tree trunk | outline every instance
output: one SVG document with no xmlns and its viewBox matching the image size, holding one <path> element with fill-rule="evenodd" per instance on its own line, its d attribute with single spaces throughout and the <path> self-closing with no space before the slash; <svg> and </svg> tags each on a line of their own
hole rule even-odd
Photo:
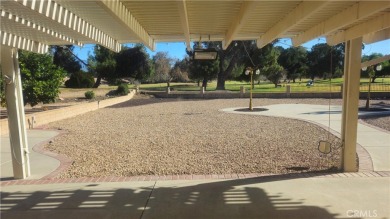
<svg viewBox="0 0 390 219">
<path fill-rule="evenodd" d="M 375 83 L 375 81 L 377 77 L 373 76 L 375 77 L 372 77 L 371 83 Z"/>
<path fill-rule="evenodd" d="M 218 75 L 217 81 L 217 85 L 216 90 L 225 90 L 225 77 L 224 73 L 221 73 L 221 71 Z"/>
<path fill-rule="evenodd" d="M 217 85 L 216 90 L 225 90 L 225 70 L 224 72 L 223 66 L 225 58 L 224 51 L 220 51 L 222 52 L 219 52 L 219 71 L 217 79 Z"/>
<path fill-rule="evenodd" d="M 224 56 L 220 56 L 220 71 L 218 75 L 217 82 L 217 86 L 216 90 L 225 90 L 225 84 L 226 78 L 230 75 L 234 68 L 238 60 L 237 51 L 232 58 L 226 70 L 223 70 L 223 65 L 225 58 Z"/>
<path fill-rule="evenodd" d="M 206 92 L 207 84 L 208 80 L 205 78 L 204 78 L 202 82 L 202 88 L 203 86 Z"/>
<path fill-rule="evenodd" d="M 102 77 L 99 75 L 98 74 L 97 79 L 94 85 L 93 84 L 93 88 L 98 88 L 100 86 Z"/>
</svg>

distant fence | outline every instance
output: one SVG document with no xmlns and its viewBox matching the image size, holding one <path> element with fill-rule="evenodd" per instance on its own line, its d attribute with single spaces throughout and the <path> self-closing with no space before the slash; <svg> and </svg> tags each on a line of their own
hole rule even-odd
<svg viewBox="0 0 390 219">
<path fill-rule="evenodd" d="M 254 98 L 330 98 L 342 98 L 342 85 L 332 85 L 318 84 L 309 87 L 305 85 L 301 86 L 281 85 L 282 90 L 279 92 L 262 92 L 260 93 L 254 92 L 253 95 Z M 142 91 L 142 93 L 146 93 L 154 95 L 157 97 L 167 98 L 206 99 L 231 98 L 249 98 L 249 91 L 245 89 L 242 85 L 239 92 L 231 91 L 205 91 L 201 86 L 199 91 L 172 91 L 168 88 L 166 92 L 158 91 Z M 371 87 L 371 98 L 390 98 L 390 86 L 387 84 L 373 84 Z M 365 90 L 368 85 L 362 83 L 359 98 L 366 98 L 368 88 Z"/>
<path fill-rule="evenodd" d="M 307 86 L 303 84 L 299 85 L 290 85 L 290 92 L 293 93 L 302 93 L 300 92 L 307 93 L 307 92 L 314 93 L 312 92 L 317 93 L 336 92 L 341 92 L 342 88 L 342 85 L 336 84 L 329 85 L 325 84 L 315 84 L 311 86 Z M 287 88 L 286 89 L 287 91 Z"/>
<path fill-rule="evenodd" d="M 317 92 L 321 93 L 326 92 L 342 92 L 342 85 L 340 84 L 332 84 L 331 86 L 324 84 L 316 84 L 312 86 L 299 85 L 301 86 L 291 85 L 290 88 L 290 92 L 292 93 L 296 93 L 305 92 L 303 93 L 310 92 Z M 375 83 L 371 83 L 371 89 L 370 87 L 371 92 L 390 92 L 390 83 L 382 83 L 379 82 Z M 360 91 L 363 92 L 368 92 L 369 87 L 369 83 L 361 83 L 360 86 Z"/>
<path fill-rule="evenodd" d="M 380 91 L 383 92 L 390 92 L 390 83 L 379 82 L 381 81 L 379 80 L 378 79 L 376 83 L 371 83 L 371 90 L 372 92 L 376 92 Z M 361 83 L 360 87 L 360 91 L 367 92 L 369 88 L 369 84 L 367 83 Z"/>
</svg>

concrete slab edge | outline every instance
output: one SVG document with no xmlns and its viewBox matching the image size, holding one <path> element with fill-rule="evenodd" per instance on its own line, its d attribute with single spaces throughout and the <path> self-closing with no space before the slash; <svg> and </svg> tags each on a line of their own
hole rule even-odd
<svg viewBox="0 0 390 219">
<path fill-rule="evenodd" d="M 60 173 L 66 170 L 70 167 L 73 162 L 73 160 L 68 157 L 64 155 L 55 153 L 56 152 L 49 151 L 44 148 L 44 146 L 54 139 L 58 137 L 67 133 L 66 131 L 60 130 L 52 130 L 54 131 L 59 133 L 59 134 L 51 138 L 44 141 L 37 143 L 39 144 L 34 145 L 32 149 L 36 152 L 50 157 L 55 159 L 59 161 L 61 163 L 60 164 L 54 171 L 43 177 L 40 179 L 51 179 L 53 178 Z"/>
<path fill-rule="evenodd" d="M 273 174 L 252 173 L 248 174 L 224 174 L 202 175 L 165 175 L 161 176 L 157 175 L 130 176 L 126 177 L 112 176 L 92 177 L 72 178 L 68 178 L 60 179 L 62 178 L 46 179 L 22 180 L 9 180 L 0 182 L 0 186 L 27 185 L 57 184 L 78 183 L 96 183 L 119 182 L 144 181 L 154 181 L 187 180 L 229 180 L 252 179 L 260 181 L 268 181 L 278 179 L 278 180 L 282 179 L 286 180 L 304 178 L 363 178 L 386 177 L 390 177 L 390 171 L 378 171 L 374 172 L 334 173 L 311 172 L 303 173 L 294 173 L 277 175 Z"/>
</svg>

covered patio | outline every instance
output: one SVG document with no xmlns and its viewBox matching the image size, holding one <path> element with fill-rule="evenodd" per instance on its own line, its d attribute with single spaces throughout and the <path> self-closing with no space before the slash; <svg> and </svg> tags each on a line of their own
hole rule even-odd
<svg viewBox="0 0 390 219">
<path fill-rule="evenodd" d="M 343 146 L 343 168 L 345 172 L 356 172 L 356 148 L 360 68 L 383 61 L 382 59 L 361 64 L 362 43 L 372 43 L 390 38 L 390 1 L 213 1 L 126 1 L 116 0 L 106 1 L 34 0 L 30 1 L 22 0 L 7 0 L 1 2 L 1 63 L 3 75 L 7 84 L 6 92 L 11 148 L 14 154 L 12 158 L 14 178 L 19 179 L 29 178 L 30 172 L 29 155 L 17 50 L 21 49 L 39 53 L 46 53 L 49 45 L 64 45 L 73 44 L 81 46 L 88 43 L 99 44 L 117 52 L 121 50 L 121 43 L 141 43 L 153 50 L 157 42 L 184 41 L 187 47 L 191 51 L 190 43 L 196 41 L 223 41 L 222 49 L 226 49 L 235 40 L 256 40 L 259 49 L 277 38 L 291 38 L 295 47 L 318 37 L 326 37 L 327 43 L 331 45 L 345 42 L 345 59 L 341 135 Z"/>
</svg>

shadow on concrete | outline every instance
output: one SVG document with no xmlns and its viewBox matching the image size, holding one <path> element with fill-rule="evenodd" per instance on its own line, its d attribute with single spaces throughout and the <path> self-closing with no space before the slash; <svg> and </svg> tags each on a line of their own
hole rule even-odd
<svg viewBox="0 0 390 219">
<path fill-rule="evenodd" d="M 359 117 L 378 117 L 389 116 L 390 114 L 390 110 L 387 108 L 376 108 L 372 107 L 368 110 L 364 108 L 359 108 Z M 303 115 L 314 115 L 333 114 L 342 114 L 342 111 L 340 110 L 333 110 L 329 111 L 323 110 L 325 111 L 320 111 L 304 113 L 300 113 Z"/>
<path fill-rule="evenodd" d="M 330 114 L 328 113 L 333 114 L 340 114 L 343 112 L 340 110 L 332 110 L 330 111 L 320 111 L 314 112 L 302 113 L 300 114 L 307 115 L 317 115 Z"/>
<path fill-rule="evenodd" d="M 390 108 L 390 104 L 384 103 L 386 102 L 380 101 L 382 102 L 372 103 L 371 102 L 371 106 L 382 107 L 386 108 Z"/>
<path fill-rule="evenodd" d="M 15 180 L 15 178 L 13 177 L 2 177 L 1 176 L 0 181 L 6 181 Z"/>
<path fill-rule="evenodd" d="M 359 114 L 359 119 L 379 118 L 384 117 L 389 117 L 390 115 L 390 105 L 380 104 L 371 104 L 371 106 L 368 110 L 362 107 L 363 108 L 359 108 L 359 113 L 364 112 L 361 114 Z"/>
<path fill-rule="evenodd" d="M 249 108 L 242 108 L 236 109 L 233 111 L 244 112 L 257 112 L 268 111 L 268 109 L 266 108 L 255 108 L 257 107 L 253 108 L 251 111 Z"/>
<path fill-rule="evenodd" d="M 297 218 L 301 219 L 310 218 L 335 218 L 336 214 L 330 214 L 325 208 L 304 205 L 304 200 L 297 198 L 284 197 L 282 193 L 272 194 L 267 194 L 267 191 L 261 188 L 261 183 L 288 179 L 279 179 L 271 176 L 247 179 L 202 183 L 188 186 L 188 183 L 165 181 L 166 187 L 164 181 L 160 181 L 156 188 L 149 187 L 139 188 L 123 188 L 126 184 L 119 188 L 114 189 L 100 188 L 98 184 L 90 184 L 75 190 L 68 189 L 62 184 L 57 187 L 48 191 L 16 192 L 1 192 L 1 219 L 8 219 L 50 218 L 61 219 L 70 218 L 74 219 L 81 218 L 85 219 L 110 218 L 120 219 L 125 218 L 170 218 L 211 218 L 215 219 L 236 218 Z M 189 182 L 193 184 L 197 181 Z"/>
</svg>

